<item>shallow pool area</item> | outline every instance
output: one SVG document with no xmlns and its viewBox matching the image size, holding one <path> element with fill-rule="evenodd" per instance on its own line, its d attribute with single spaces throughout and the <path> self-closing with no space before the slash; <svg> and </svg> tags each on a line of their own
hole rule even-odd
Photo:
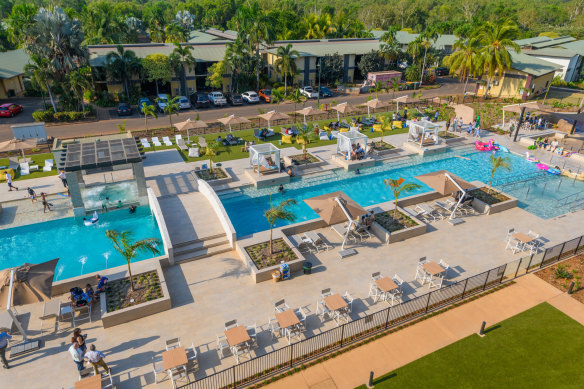
<svg viewBox="0 0 584 389">
<path fill-rule="evenodd" d="M 126 264 L 125 259 L 115 251 L 110 240 L 105 236 L 106 230 L 131 231 L 134 239 L 153 238 L 162 239 L 157 223 L 148 206 L 139 206 L 134 214 L 130 214 L 127 209 L 117 210 L 99 214 L 100 221 L 94 226 L 85 226 L 80 218 L 66 218 L 18 227 L 0 230 L 0 269 L 18 266 L 25 262 L 38 263 L 56 258 L 60 259 L 57 265 L 54 281 L 57 281 Z M 140 253 L 135 261 L 153 258 L 152 254 Z M 164 249 L 161 241 L 159 248 L 162 254 Z"/>
<path fill-rule="evenodd" d="M 101 210 L 104 204 L 109 208 L 116 207 L 119 201 L 123 204 L 127 204 L 136 202 L 138 198 L 138 190 L 136 182 L 134 180 L 121 182 L 93 185 L 81 189 L 81 194 L 86 211 L 95 210 Z"/>
<path fill-rule="evenodd" d="M 383 184 L 386 178 L 403 178 L 408 182 L 414 182 L 421 185 L 421 189 L 402 195 L 404 197 L 433 190 L 413 177 L 440 170 L 447 170 L 469 181 L 489 182 L 491 169 L 489 161 L 490 153 L 478 152 L 473 149 L 467 148 L 424 158 L 416 156 L 363 169 L 359 175 L 339 169 L 317 175 L 293 179 L 291 183 L 284 186 L 285 190 L 284 194 L 279 194 L 276 187 L 261 188 L 245 187 L 236 192 L 227 193 L 219 196 L 239 237 L 269 229 L 269 225 L 263 215 L 264 211 L 269 208 L 270 202 L 275 203 L 291 198 L 298 202 L 290 208 L 296 216 L 295 223 L 317 218 L 317 214 L 302 200 L 339 190 L 344 192 L 362 206 L 368 206 L 393 200 L 393 193 Z M 542 188 L 531 191 L 527 196 L 522 195 L 532 183 L 503 188 L 510 194 L 519 198 L 519 206 L 544 219 L 560 215 L 569 211 L 569 206 L 559 205 L 557 200 L 573 193 L 584 191 L 584 183 L 555 176 L 536 181 L 534 185 Z M 539 173 L 534 164 L 513 153 L 504 153 L 511 161 L 511 171 L 498 170 L 495 177 L 520 177 Z M 279 221 L 276 226 L 291 224 Z"/>
</svg>

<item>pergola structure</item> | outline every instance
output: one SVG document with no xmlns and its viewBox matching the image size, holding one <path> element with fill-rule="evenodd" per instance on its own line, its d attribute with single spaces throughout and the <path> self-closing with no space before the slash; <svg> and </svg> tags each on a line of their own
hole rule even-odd
<svg viewBox="0 0 584 389">
<path fill-rule="evenodd" d="M 249 159 L 250 165 L 254 170 L 257 169 L 258 177 L 263 173 L 276 172 L 274 171 L 280 172 L 280 149 L 279 149 L 271 143 L 264 143 L 262 144 L 257 144 L 249 146 L 249 151 L 250 155 Z M 272 163 L 271 165 L 269 159 L 273 155 Z"/>
<path fill-rule="evenodd" d="M 367 143 L 368 137 L 360 132 L 352 130 L 352 131 L 345 132 L 337 134 L 337 146 L 336 150 L 337 154 L 341 154 L 350 157 L 352 150 L 352 146 L 355 144 L 360 144 L 360 142 L 363 142 L 364 154 L 367 155 Z"/>
<path fill-rule="evenodd" d="M 434 145 L 438 143 L 438 139 L 439 125 L 426 120 L 422 120 L 420 121 L 408 121 L 409 131 L 408 142 L 413 142 L 421 147 Z"/>
</svg>

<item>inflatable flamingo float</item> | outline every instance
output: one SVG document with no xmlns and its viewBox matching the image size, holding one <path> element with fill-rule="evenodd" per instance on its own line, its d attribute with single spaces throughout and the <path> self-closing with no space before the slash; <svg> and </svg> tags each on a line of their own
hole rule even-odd
<svg viewBox="0 0 584 389">
<path fill-rule="evenodd" d="M 494 139 L 490 139 L 489 142 L 484 142 L 476 141 L 475 144 L 475 148 L 480 151 L 488 151 L 499 150 L 499 148 L 495 143 Z"/>
</svg>

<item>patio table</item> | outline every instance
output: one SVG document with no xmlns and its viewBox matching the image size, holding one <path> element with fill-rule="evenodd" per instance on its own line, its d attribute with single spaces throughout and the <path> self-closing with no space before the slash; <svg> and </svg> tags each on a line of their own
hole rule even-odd
<svg viewBox="0 0 584 389">
<path fill-rule="evenodd" d="M 534 240 L 534 238 L 524 233 L 519 232 L 519 233 L 514 234 L 513 237 L 514 238 L 518 240 L 522 243 L 524 244 L 528 244 Z"/>
<path fill-rule="evenodd" d="M 178 367 L 186 365 L 188 363 L 185 346 L 179 347 L 166 351 L 162 353 L 163 366 L 165 370 L 171 370 Z"/>
<path fill-rule="evenodd" d="M 398 288 L 398 285 L 392 280 L 388 277 L 382 277 L 384 278 L 377 279 L 375 282 L 378 287 L 384 292 L 386 293 L 390 291 Z"/>
<path fill-rule="evenodd" d="M 275 316 L 281 328 L 286 328 L 294 326 L 300 324 L 300 322 L 298 318 L 292 309 L 290 309 L 280 313 L 276 313 Z"/>
<path fill-rule="evenodd" d="M 348 307 L 348 305 L 346 301 L 338 294 L 333 294 L 323 299 L 327 307 L 332 311 L 337 311 Z"/>
<path fill-rule="evenodd" d="M 240 326 L 235 327 L 225 331 L 225 335 L 230 346 L 233 347 L 245 342 L 251 340 L 249 335 L 245 327 L 240 325 Z"/>
<path fill-rule="evenodd" d="M 74 389 L 100 389 L 102 388 L 101 379 L 101 375 L 99 374 L 100 375 L 96 375 L 82 379 L 74 383 Z"/>
<path fill-rule="evenodd" d="M 446 271 L 443 267 L 436 263 L 431 261 L 428 261 L 422 265 L 422 267 L 426 273 L 430 276 L 428 280 L 429 286 L 429 290 L 433 285 L 433 278 L 438 276 Z M 441 286 L 442 282 L 441 280 L 440 283 L 435 285 L 437 286 Z"/>
</svg>

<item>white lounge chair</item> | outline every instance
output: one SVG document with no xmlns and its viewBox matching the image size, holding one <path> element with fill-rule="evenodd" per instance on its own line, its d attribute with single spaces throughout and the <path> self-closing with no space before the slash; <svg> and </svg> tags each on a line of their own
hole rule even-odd
<svg viewBox="0 0 584 389">
<path fill-rule="evenodd" d="M 166 146 L 172 146 L 173 144 L 170 140 L 168 136 L 164 137 L 163 136 L 163 141 Z"/>
<path fill-rule="evenodd" d="M 146 148 L 150 148 L 151 146 L 151 144 L 149 143 L 147 138 L 144 138 L 140 140 L 143 147 Z"/>
<path fill-rule="evenodd" d="M 319 135 L 319 139 L 322 140 L 329 140 L 329 137 L 328 132 L 320 132 Z"/>
<path fill-rule="evenodd" d="M 180 134 L 176 134 L 175 137 L 175 142 L 179 143 L 178 142 L 179 139 L 182 140 L 182 135 Z"/>
<path fill-rule="evenodd" d="M 200 148 L 196 147 L 197 148 L 189 148 L 188 155 L 188 156 L 192 158 L 196 158 L 200 157 Z"/>
<path fill-rule="evenodd" d="M 304 233 L 304 236 L 312 241 L 312 243 L 317 250 L 317 252 L 320 250 L 328 250 L 333 247 L 329 245 L 320 234 L 314 231 L 309 231 Z"/>
<path fill-rule="evenodd" d="M 44 161 L 45 165 L 44 164 L 43 171 L 46 172 L 50 171 L 52 170 L 54 166 L 54 162 L 53 159 L 48 159 Z"/>
<path fill-rule="evenodd" d="M 187 150 L 188 148 L 188 147 L 183 139 L 178 139 L 177 138 L 176 143 L 180 150 Z"/>
<path fill-rule="evenodd" d="M 203 137 L 199 137 L 198 140 L 198 142 L 201 148 L 205 148 L 207 147 L 207 143 L 205 138 Z"/>
<path fill-rule="evenodd" d="M 160 142 L 158 137 L 154 137 L 153 136 L 152 141 L 155 147 L 156 146 L 158 147 L 163 145 Z"/>
<path fill-rule="evenodd" d="M 300 235 L 293 235 L 292 238 L 296 243 L 296 246 L 301 253 L 311 253 L 313 250 L 318 252 L 318 251 L 314 246 L 311 241 L 307 239 L 303 239 Z"/>
<path fill-rule="evenodd" d="M 343 238 L 344 238 L 347 232 L 347 228 L 340 224 L 335 225 L 331 226 L 331 229 L 337 233 L 337 234 Z M 357 238 L 356 237 L 352 232 L 353 231 L 349 231 L 349 234 L 347 235 L 347 239 L 356 243 L 357 242 Z"/>
<path fill-rule="evenodd" d="M 20 168 L 20 174 L 21 176 L 25 175 L 29 175 L 30 173 L 30 168 L 28 163 L 26 162 L 19 164 Z"/>
</svg>

